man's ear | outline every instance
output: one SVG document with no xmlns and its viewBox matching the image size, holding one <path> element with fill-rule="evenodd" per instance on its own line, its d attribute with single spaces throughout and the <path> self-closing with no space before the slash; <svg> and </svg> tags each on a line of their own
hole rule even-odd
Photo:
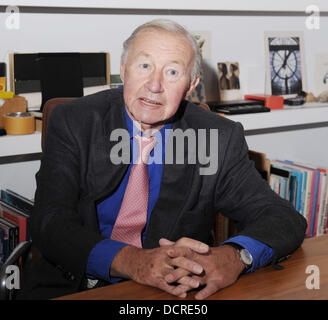
<svg viewBox="0 0 328 320">
<path fill-rule="evenodd" d="M 120 66 L 120 77 L 122 81 L 123 85 L 124 83 L 124 77 L 125 69 L 125 65 L 123 61 L 123 59 L 121 59 Z"/>
<path fill-rule="evenodd" d="M 197 75 L 195 79 L 194 79 L 190 85 L 190 86 L 187 92 L 186 93 L 186 97 L 188 97 L 194 90 L 197 86 L 200 80 L 200 75 Z"/>
</svg>

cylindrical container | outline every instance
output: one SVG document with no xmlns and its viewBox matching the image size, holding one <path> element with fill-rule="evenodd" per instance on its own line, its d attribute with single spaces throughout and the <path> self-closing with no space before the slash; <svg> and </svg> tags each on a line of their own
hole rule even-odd
<svg viewBox="0 0 328 320">
<path fill-rule="evenodd" d="M 16 135 L 30 134 L 35 132 L 35 116 L 28 112 L 15 112 L 13 113 L 8 113 L 4 115 L 4 126 L 7 134 Z"/>
</svg>

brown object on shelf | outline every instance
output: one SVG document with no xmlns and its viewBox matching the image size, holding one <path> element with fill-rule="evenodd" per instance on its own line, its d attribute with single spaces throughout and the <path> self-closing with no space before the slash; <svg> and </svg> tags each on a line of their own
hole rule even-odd
<svg viewBox="0 0 328 320">
<path fill-rule="evenodd" d="M 9 99 L 2 99 L 6 102 L 1 106 L 0 107 L 0 128 L 4 128 L 4 115 L 9 113 L 18 112 L 26 112 L 27 110 L 27 102 L 25 98 L 20 96 L 14 96 L 13 98 Z"/>
<path fill-rule="evenodd" d="M 35 130 L 39 132 L 42 132 L 42 120 L 40 119 L 35 119 Z"/>
<path fill-rule="evenodd" d="M 35 116 L 28 112 L 15 112 L 13 113 L 8 113 L 4 115 L 4 126 L 7 134 L 14 135 L 16 135 L 31 134 L 35 132 Z"/>
<path fill-rule="evenodd" d="M 314 102 L 318 100 L 311 92 L 309 93 L 307 93 L 305 101 L 305 103 Z"/>
<path fill-rule="evenodd" d="M 265 154 L 263 153 L 251 150 L 250 149 L 248 153 L 250 161 L 251 160 L 255 162 L 254 163 L 255 167 L 262 176 L 266 181 L 270 182 L 270 166 L 271 164 L 269 159 L 267 159 Z"/>
</svg>

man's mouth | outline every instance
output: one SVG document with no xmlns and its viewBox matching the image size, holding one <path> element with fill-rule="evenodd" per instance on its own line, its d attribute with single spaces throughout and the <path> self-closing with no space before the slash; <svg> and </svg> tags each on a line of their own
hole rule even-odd
<svg viewBox="0 0 328 320">
<path fill-rule="evenodd" d="M 144 98 L 146 97 L 141 97 L 140 99 L 144 104 L 152 106 L 159 106 L 163 104 L 161 102 L 150 99 Z"/>
</svg>

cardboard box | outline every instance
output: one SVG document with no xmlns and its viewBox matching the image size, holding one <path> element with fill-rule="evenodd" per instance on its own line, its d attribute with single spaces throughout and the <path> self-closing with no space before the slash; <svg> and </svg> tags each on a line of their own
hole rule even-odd
<svg viewBox="0 0 328 320">
<path fill-rule="evenodd" d="M 5 102 L 1 105 L 1 101 L 0 104 L 0 128 L 4 128 L 4 119 L 3 115 L 14 112 L 26 112 L 27 110 L 27 102 L 25 98 L 20 96 L 14 96 L 13 98 L 9 99 L 3 99 L 1 100 Z"/>
</svg>

